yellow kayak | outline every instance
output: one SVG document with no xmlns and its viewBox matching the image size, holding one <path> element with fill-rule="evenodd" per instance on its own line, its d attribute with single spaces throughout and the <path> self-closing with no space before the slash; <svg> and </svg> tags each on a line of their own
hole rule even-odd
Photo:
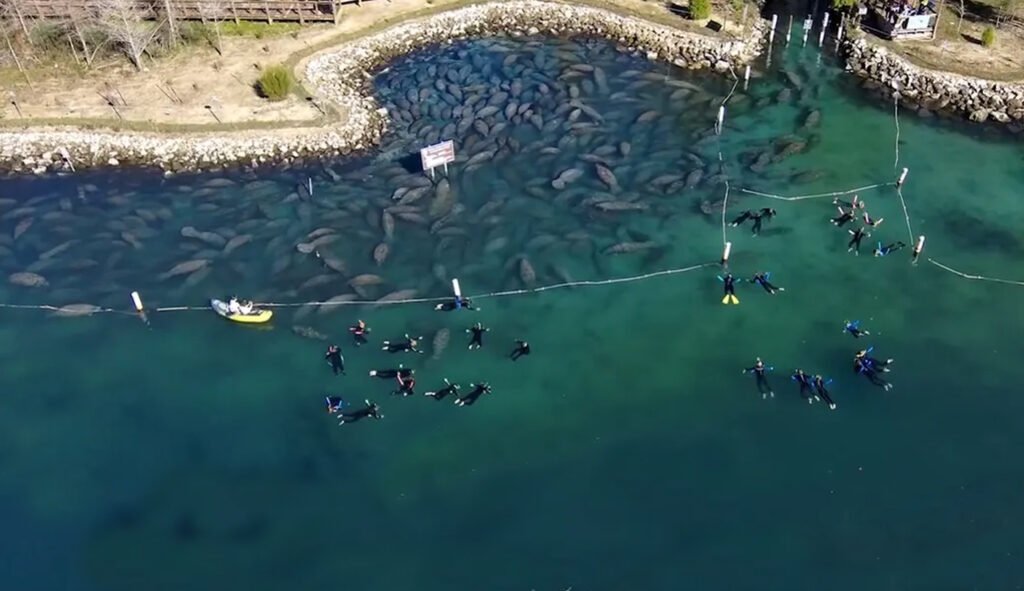
<svg viewBox="0 0 1024 591">
<path fill-rule="evenodd" d="M 211 299 L 211 306 L 216 313 L 225 318 L 234 322 L 245 323 L 259 324 L 268 322 L 273 317 L 273 311 L 268 309 L 254 309 L 252 313 L 248 314 L 234 314 L 230 313 L 228 304 L 222 301 L 215 299 Z"/>
</svg>

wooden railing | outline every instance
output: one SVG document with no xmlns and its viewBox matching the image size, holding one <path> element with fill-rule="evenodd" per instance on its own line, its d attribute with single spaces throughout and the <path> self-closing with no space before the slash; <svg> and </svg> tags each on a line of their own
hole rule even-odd
<svg viewBox="0 0 1024 591">
<path fill-rule="evenodd" d="M 270 23 L 277 22 L 339 22 L 342 6 L 348 4 L 360 4 L 362 0 L 218 0 L 215 4 L 205 0 L 135 0 L 139 8 L 152 19 L 163 18 L 169 10 L 177 20 L 207 20 L 214 18 L 219 21 L 261 21 Z M 98 0 L 21 0 L 17 3 L 21 18 L 62 19 L 73 15 L 94 13 L 102 2 Z M 210 5 L 217 6 L 216 16 L 212 18 Z M 206 5 L 206 10 L 200 10 L 200 4 Z"/>
</svg>

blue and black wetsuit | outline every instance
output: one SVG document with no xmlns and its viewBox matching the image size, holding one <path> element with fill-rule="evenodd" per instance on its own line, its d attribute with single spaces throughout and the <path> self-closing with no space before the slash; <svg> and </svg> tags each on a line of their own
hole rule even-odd
<svg viewBox="0 0 1024 591">
<path fill-rule="evenodd" d="M 366 400 L 366 407 L 352 411 L 339 413 L 339 425 L 356 422 L 368 417 L 379 419 L 383 417 L 377 404 Z"/>
<path fill-rule="evenodd" d="M 864 330 L 859 327 L 859 319 L 854 321 L 847 321 L 844 328 L 844 331 L 852 335 L 853 337 L 858 338 L 870 335 L 868 331 Z"/>
<path fill-rule="evenodd" d="M 766 373 L 770 368 L 766 366 L 760 358 L 757 358 L 754 366 L 744 369 L 744 373 L 754 373 L 758 390 L 762 394 L 762 398 L 774 397 L 774 393 L 767 381 Z"/>
<path fill-rule="evenodd" d="M 816 395 L 818 396 L 826 402 L 831 410 L 835 410 L 837 407 L 836 403 L 831 399 L 830 394 L 827 389 L 827 382 L 820 375 L 816 375 L 813 380 L 813 384 L 815 389 Z"/>
<path fill-rule="evenodd" d="M 766 292 L 773 295 L 779 291 L 784 291 L 784 288 L 775 286 L 769 281 L 770 273 L 756 273 L 750 280 L 751 283 L 756 283 L 762 287 Z"/>
<path fill-rule="evenodd" d="M 814 399 L 814 391 L 811 377 L 798 368 L 791 377 L 795 381 L 800 385 L 800 395 L 810 403 L 813 403 Z"/>
<path fill-rule="evenodd" d="M 874 256 L 885 256 L 893 252 L 895 252 L 907 246 L 901 241 L 900 241 L 883 246 L 880 241 L 874 252 Z"/>
<path fill-rule="evenodd" d="M 859 251 L 861 246 L 861 241 L 865 238 L 871 235 L 862 227 L 858 227 L 856 230 L 847 230 L 851 234 L 851 238 L 848 244 L 848 252 L 854 252 L 859 255 Z"/>
</svg>

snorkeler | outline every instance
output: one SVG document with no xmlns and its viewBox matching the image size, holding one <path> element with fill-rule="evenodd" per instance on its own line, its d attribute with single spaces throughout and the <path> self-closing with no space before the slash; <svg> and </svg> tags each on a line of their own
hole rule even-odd
<svg viewBox="0 0 1024 591">
<path fill-rule="evenodd" d="M 756 283 L 763 287 L 766 292 L 773 295 L 779 291 L 784 291 L 784 288 L 775 286 L 769 281 L 770 277 L 770 273 L 761 273 L 759 272 L 752 277 L 749 281 L 752 283 Z"/>
<path fill-rule="evenodd" d="M 858 256 L 861 245 L 861 241 L 865 238 L 871 236 L 863 227 L 859 227 L 854 230 L 847 230 L 852 236 L 848 244 L 848 252 L 855 252 Z"/>
<path fill-rule="evenodd" d="M 491 392 L 491 386 L 485 382 L 478 384 L 471 384 L 473 390 L 469 392 L 466 396 L 462 397 L 456 399 L 455 404 L 459 406 L 466 406 L 474 404 L 481 395 Z"/>
<path fill-rule="evenodd" d="M 451 384 L 445 377 L 445 387 L 435 391 L 429 392 L 425 392 L 425 396 L 431 397 L 438 401 L 443 399 L 449 395 L 453 395 L 458 396 L 459 384 Z"/>
<path fill-rule="evenodd" d="M 399 365 L 398 369 L 369 370 L 369 376 L 384 379 L 393 379 L 400 376 L 405 377 L 414 374 L 414 370 Z"/>
<path fill-rule="evenodd" d="M 398 384 L 398 389 L 393 392 L 394 395 L 410 396 L 415 394 L 414 390 L 416 381 L 412 374 L 395 376 Z"/>
<path fill-rule="evenodd" d="M 452 300 L 445 302 L 436 305 L 434 309 L 440 311 L 451 311 L 459 309 L 476 310 L 478 309 L 473 306 L 469 298 L 465 298 L 461 296 L 455 296 Z"/>
<path fill-rule="evenodd" d="M 881 256 L 885 256 L 893 252 L 895 252 L 905 247 L 906 246 L 902 241 L 898 241 L 885 246 L 884 247 L 880 241 L 877 247 L 874 252 L 874 256 L 878 257 Z"/>
<path fill-rule="evenodd" d="M 418 347 L 420 341 L 423 337 L 412 338 L 406 333 L 403 341 L 383 341 L 382 345 L 382 350 L 392 353 L 401 352 L 405 352 L 424 353 Z"/>
<path fill-rule="evenodd" d="M 852 200 L 848 202 L 840 199 L 838 197 L 833 200 L 833 204 L 838 206 L 847 207 L 852 210 L 857 209 L 864 209 L 866 203 L 860 201 L 859 197 L 856 193 Z"/>
<path fill-rule="evenodd" d="M 820 374 L 813 377 L 813 383 L 817 397 L 818 396 L 826 402 L 831 410 L 835 410 L 837 407 L 836 403 L 831 399 L 830 394 L 827 389 L 827 385 L 831 380 L 827 383 Z"/>
<path fill-rule="evenodd" d="M 744 369 L 743 373 L 755 373 L 757 387 L 763 398 L 764 399 L 770 396 L 774 398 L 774 393 L 767 381 L 766 376 L 766 371 L 773 369 L 764 365 L 763 361 L 759 358 L 756 358 L 756 362 L 754 366 Z"/>
<path fill-rule="evenodd" d="M 866 330 L 861 329 L 859 326 L 859 320 L 852 321 L 845 321 L 844 331 L 852 335 L 853 337 L 858 338 L 870 335 L 870 333 Z"/>
<path fill-rule="evenodd" d="M 326 399 L 327 411 L 330 414 L 334 414 L 340 411 L 340 410 L 345 404 L 341 397 L 333 396 L 328 396 L 324 398 Z"/>
<path fill-rule="evenodd" d="M 489 329 L 485 327 L 479 321 L 470 328 L 465 331 L 472 334 L 468 347 L 469 350 L 478 349 L 482 347 L 483 343 L 483 337 L 484 333 L 489 331 Z"/>
<path fill-rule="evenodd" d="M 871 218 L 870 214 L 865 211 L 863 218 L 864 223 L 871 228 L 875 228 L 881 224 L 884 220 L 884 218 L 875 219 Z"/>
<path fill-rule="evenodd" d="M 879 375 L 877 371 L 870 367 L 859 359 L 855 359 L 854 366 L 854 370 L 858 373 L 863 375 L 873 384 L 881 387 L 886 391 L 891 390 L 893 386 Z"/>
<path fill-rule="evenodd" d="M 746 210 L 731 222 L 729 226 L 736 227 L 743 223 L 748 219 L 752 218 L 755 214 L 749 210 Z"/>
<path fill-rule="evenodd" d="M 810 403 L 814 403 L 814 392 L 811 378 L 804 372 L 800 369 L 796 369 L 791 378 L 799 384 L 800 388 L 800 395 Z"/>
<path fill-rule="evenodd" d="M 852 209 L 848 211 L 844 211 L 842 206 L 837 206 L 840 215 L 831 219 L 830 222 L 839 227 L 841 227 L 855 219 L 854 213 Z"/>
<path fill-rule="evenodd" d="M 338 414 L 339 418 L 339 425 L 356 422 L 365 418 L 370 417 L 377 419 L 383 418 L 378 405 L 368 400 L 365 400 L 366 407 L 356 410 L 348 412 L 342 412 Z"/>
<path fill-rule="evenodd" d="M 722 304 L 738 304 L 739 301 L 735 294 L 735 280 L 731 273 L 727 273 L 724 277 L 720 276 L 718 277 L 723 283 L 724 296 L 722 300 Z"/>
<path fill-rule="evenodd" d="M 325 358 L 333 371 L 334 375 L 345 374 L 344 358 L 339 347 L 337 345 L 331 344 L 327 350 Z"/>
<path fill-rule="evenodd" d="M 859 363 L 873 371 L 881 371 L 886 372 L 890 371 L 888 367 L 894 360 L 890 359 L 883 361 L 870 356 L 873 347 L 868 347 L 870 348 L 858 352 L 855 356 L 855 363 Z"/>
<path fill-rule="evenodd" d="M 528 342 L 520 340 L 515 340 L 516 346 L 510 356 L 511 360 L 516 361 L 521 357 L 530 354 L 530 347 Z"/>
<path fill-rule="evenodd" d="M 359 346 L 367 343 L 366 334 L 371 331 L 362 320 L 357 320 L 357 323 L 349 328 L 349 330 L 353 335 L 356 346 Z"/>
</svg>

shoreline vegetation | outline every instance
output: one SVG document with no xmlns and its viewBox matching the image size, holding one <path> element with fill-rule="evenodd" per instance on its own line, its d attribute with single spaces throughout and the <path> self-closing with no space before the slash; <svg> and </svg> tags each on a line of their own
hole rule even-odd
<svg viewBox="0 0 1024 591">
<path fill-rule="evenodd" d="M 91 62 L 86 71 L 76 51 L 77 70 L 62 77 L 78 77 L 62 95 L 46 95 L 45 86 L 62 75 L 28 83 L 41 72 L 0 71 L 0 79 L 21 73 L 26 83 L 11 93 L 0 115 L 0 168 L 17 173 L 127 164 L 159 167 L 167 171 L 212 169 L 235 164 L 287 163 L 309 154 L 334 155 L 357 153 L 377 146 L 388 121 L 372 95 L 367 73 L 401 55 L 437 43 L 492 34 L 567 34 L 603 36 L 628 49 L 687 68 L 714 68 L 723 72 L 753 60 L 762 50 L 769 25 L 758 18 L 756 5 L 737 2 L 713 8 L 711 21 L 690 21 L 676 3 L 652 3 L 641 0 L 588 0 L 570 3 L 560 0 L 513 0 L 485 3 L 468 0 L 393 0 L 349 9 L 338 26 L 217 22 L 178 23 L 179 37 L 193 39 L 165 56 L 141 51 L 131 58 L 140 79 L 167 69 L 185 71 L 186 82 L 150 77 L 147 95 L 137 88 L 123 91 L 104 71 L 113 69 L 115 78 L 132 79 L 124 63 L 114 67 Z M 976 121 L 1008 123 L 1017 132 L 1024 117 L 1024 85 L 986 81 L 917 67 L 901 52 L 862 38 L 849 38 L 843 47 L 852 71 L 864 78 L 868 90 L 896 91 L 923 113 L 958 111 Z M 296 76 L 290 90 L 270 101 L 256 94 L 258 76 L 282 67 Z M 188 88 L 187 75 L 195 60 L 212 60 L 213 79 L 199 80 Z M 44 105 L 32 105 L 33 94 L 45 96 Z M 444 27 L 459 29 L 448 36 Z"/>
</svg>

